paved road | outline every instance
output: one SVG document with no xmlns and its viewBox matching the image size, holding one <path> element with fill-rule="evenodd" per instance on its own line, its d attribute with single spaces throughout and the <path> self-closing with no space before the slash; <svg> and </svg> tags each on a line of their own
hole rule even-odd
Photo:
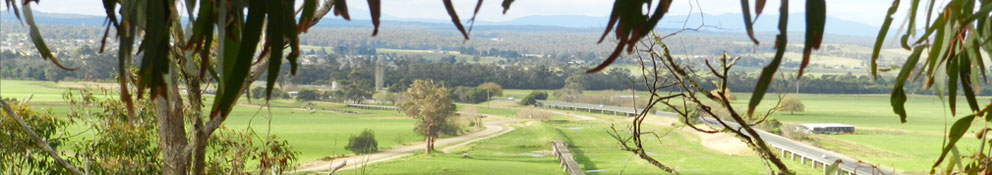
<svg viewBox="0 0 992 175">
<path fill-rule="evenodd" d="M 293 173 L 310 172 L 325 172 L 331 170 L 332 164 L 337 165 L 341 162 L 346 162 L 347 164 L 342 170 L 357 168 L 366 165 L 395 159 L 412 155 L 416 152 L 424 150 L 425 143 L 418 144 L 400 147 L 373 154 L 358 156 L 354 156 L 335 159 L 331 161 L 318 161 L 305 163 Z M 487 138 L 493 137 L 507 133 L 513 130 L 513 127 L 501 126 L 505 124 L 519 121 L 521 120 L 502 120 L 498 121 L 493 121 L 485 122 L 486 129 L 482 131 L 460 136 L 450 138 L 438 139 L 435 143 L 436 147 L 442 147 L 453 143 L 464 142 L 464 143 L 457 145 L 451 147 L 461 146 L 467 143 L 478 141 Z M 449 150 L 447 148 L 443 150 Z"/>
<path fill-rule="evenodd" d="M 819 162 L 824 162 L 828 164 L 832 163 L 837 160 L 841 160 L 843 162 L 838 166 L 842 169 L 847 170 L 856 170 L 858 174 L 893 174 L 892 171 L 871 168 L 869 164 L 865 163 L 859 163 L 857 160 L 832 151 L 822 149 L 791 140 L 772 133 L 770 133 L 760 130 L 756 130 L 762 139 L 772 146 L 802 155 L 805 157 L 813 159 Z M 672 117 L 676 119 L 677 115 L 673 113 L 663 112 L 658 111 L 655 115 L 666 117 Z M 702 120 L 703 123 L 715 127 L 723 127 L 718 123 L 711 119 L 707 120 Z M 730 125 L 735 129 L 741 127 L 735 123 L 731 122 L 727 124 Z"/>
</svg>

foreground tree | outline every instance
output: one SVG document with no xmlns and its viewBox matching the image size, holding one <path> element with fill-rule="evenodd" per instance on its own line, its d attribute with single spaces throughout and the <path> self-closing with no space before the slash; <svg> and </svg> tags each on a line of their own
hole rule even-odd
<svg viewBox="0 0 992 175">
<path fill-rule="evenodd" d="M 408 116 L 418 120 L 416 130 L 420 131 L 420 134 L 424 135 L 426 144 L 425 153 L 430 154 L 434 149 L 434 143 L 437 137 L 448 128 L 451 128 L 450 120 L 455 114 L 456 108 L 449 96 L 446 88 L 436 85 L 431 81 L 419 80 L 415 80 L 404 94 L 406 100 L 397 106 Z"/>
</svg>

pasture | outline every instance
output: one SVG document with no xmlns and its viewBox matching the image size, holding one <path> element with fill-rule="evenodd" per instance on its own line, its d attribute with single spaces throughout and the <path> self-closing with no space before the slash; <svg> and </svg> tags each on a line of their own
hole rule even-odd
<svg viewBox="0 0 992 175">
<path fill-rule="evenodd" d="M 906 123 L 901 123 L 898 116 L 892 112 L 888 94 L 799 94 L 800 98 L 805 107 L 805 112 L 799 112 L 794 115 L 784 112 L 773 113 L 772 117 L 788 125 L 782 130 L 792 130 L 788 126 L 805 123 L 837 123 L 855 125 L 856 134 L 840 135 L 815 135 L 814 145 L 846 155 L 857 159 L 887 167 L 893 167 L 900 171 L 919 173 L 928 172 L 940 153 L 946 129 L 959 118 L 970 113 L 965 100 L 959 94 L 956 117 L 951 115 L 946 103 L 931 95 L 909 95 L 905 106 L 908 114 Z M 957 146 L 963 155 L 969 155 L 978 149 L 979 140 L 973 135 L 986 124 L 982 122 L 975 122 Z M 737 100 L 733 101 L 734 108 L 741 110 L 746 109 L 751 94 L 745 93 L 735 93 Z M 765 111 L 776 103 L 778 99 L 777 94 L 767 93 L 757 111 Z M 533 90 L 504 90 L 504 96 L 522 98 Z M 588 95 L 618 94 L 618 91 L 583 91 Z M 977 101 L 981 104 L 988 104 L 990 97 L 979 97 Z M 648 97 L 646 92 L 637 92 L 637 97 Z M 629 94 L 629 91 L 620 91 L 620 94 Z M 550 93 L 554 90 L 543 90 Z"/>
<path fill-rule="evenodd" d="M 814 145 L 858 159 L 888 167 L 893 167 L 902 172 L 927 172 L 939 153 L 946 129 L 961 116 L 969 114 L 964 99 L 958 98 L 957 117 L 951 115 L 944 102 L 937 97 L 926 95 L 910 95 L 906 105 L 909 116 L 906 123 L 901 123 L 890 107 L 888 94 L 857 95 L 853 94 L 799 94 L 806 111 L 791 115 L 785 112 L 774 113 L 773 117 L 788 125 L 806 123 L 838 123 L 856 125 L 857 133 L 847 135 L 815 135 Z M 517 130 L 506 135 L 471 144 L 450 154 L 418 155 L 372 166 L 368 169 L 372 174 L 404 172 L 414 169 L 408 167 L 427 167 L 412 173 L 435 173 L 474 174 L 499 171 L 514 174 L 508 167 L 531 173 L 558 173 L 557 161 L 539 151 L 550 150 L 550 140 L 569 140 L 576 149 L 578 160 L 585 170 L 601 170 L 605 174 L 615 174 L 622 169 L 626 172 L 655 172 L 655 168 L 636 158 L 631 159 L 629 153 L 616 149 L 615 142 L 603 131 L 612 123 L 624 117 L 577 112 L 602 119 L 591 122 L 564 121 L 567 116 L 553 115 L 551 122 L 516 126 Z M 412 132 L 415 121 L 396 111 L 382 111 L 347 108 L 341 103 L 315 102 L 309 103 L 286 99 L 268 101 L 269 108 L 258 107 L 265 104 L 265 100 L 243 100 L 223 126 L 235 130 L 253 129 L 258 133 L 275 135 L 288 141 L 299 153 L 299 163 L 323 158 L 352 154 L 344 149 L 348 137 L 366 128 L 373 129 L 382 149 L 418 142 L 423 138 Z M 759 159 L 752 156 L 726 156 L 701 146 L 694 135 L 682 133 L 665 136 L 660 143 L 651 140 L 650 151 L 660 160 L 689 174 L 725 173 L 743 167 L 742 172 L 760 173 L 764 170 Z M 1 80 L 0 85 L 0 97 L 21 99 L 34 95 L 30 103 L 37 109 L 50 110 L 56 114 L 68 114 L 68 108 L 62 101 L 62 95 L 66 90 L 83 86 L 81 82 L 51 82 L 12 80 Z M 493 103 L 458 104 L 460 109 L 470 105 L 479 113 L 497 116 L 514 117 L 519 108 L 511 104 Z M 973 135 L 985 123 L 977 121 L 958 145 L 962 154 L 969 155 L 976 150 L 979 142 Z M 759 111 L 766 110 L 778 101 L 776 94 L 769 92 L 759 107 Z M 533 90 L 504 89 L 504 97 L 522 98 Z M 732 103 L 737 109 L 745 109 L 751 94 L 737 93 L 738 99 Z M 629 91 L 585 91 L 589 95 L 629 94 Z M 707 162 L 724 162 L 718 165 L 743 162 L 743 166 L 728 168 L 715 167 Z M 82 132 L 85 128 L 75 125 L 70 132 Z M 989 97 L 981 97 L 977 100 L 983 104 L 989 101 Z M 86 83 L 107 88 L 106 83 Z M 463 152 L 474 158 L 468 159 L 460 158 Z M 207 96 L 205 103 L 209 106 L 213 96 Z M 639 97 L 647 97 L 645 92 L 636 92 Z M 798 163 L 793 162 L 791 168 L 800 169 Z M 347 114 L 340 111 L 352 111 L 358 114 Z M 542 90 L 551 94 L 554 90 Z M 345 172 L 356 174 L 358 170 Z M 87 133 L 77 137 L 87 137 Z"/>
<path fill-rule="evenodd" d="M 516 130 L 505 135 L 475 143 L 468 146 L 453 150 L 448 154 L 425 155 L 421 154 L 384 163 L 374 164 L 366 168 L 343 171 L 341 174 L 381 174 L 435 174 L 439 173 L 452 174 L 564 174 L 551 151 L 550 142 L 556 140 L 570 143 L 569 148 L 581 168 L 588 174 L 617 174 L 621 171 L 625 174 L 658 174 L 660 170 L 637 157 L 632 157 L 632 153 L 618 149 L 616 141 L 605 132 L 612 123 L 622 128 L 628 121 L 600 117 L 600 120 L 582 122 L 554 120 L 547 122 L 533 122 L 515 125 Z M 658 140 L 651 136 L 645 136 L 645 143 L 648 154 L 665 164 L 678 170 L 682 174 L 766 174 L 766 170 L 760 159 L 753 155 L 741 155 L 729 156 L 702 146 L 695 134 L 676 130 Z M 816 174 L 820 172 L 802 165 L 797 162 L 786 162 L 795 171 L 800 174 Z M 672 129 L 666 126 L 650 125 L 649 130 L 661 132 Z M 471 158 L 461 158 L 465 153 Z"/>
<path fill-rule="evenodd" d="M 314 110 L 303 110 L 301 103 L 294 100 L 274 100 L 269 103 L 272 107 L 268 108 L 259 107 L 254 105 L 240 105 L 235 107 L 231 115 L 222 126 L 228 129 L 242 131 L 249 128 L 262 135 L 272 134 L 288 141 L 293 148 L 299 152 L 298 157 L 299 162 L 311 161 L 328 156 L 336 156 L 353 154 L 345 148 L 351 135 L 356 135 L 366 128 L 374 130 L 379 144 L 383 149 L 421 141 L 423 137 L 413 132 L 414 120 L 396 111 L 382 111 L 345 108 L 344 104 L 332 103 L 314 103 Z M 0 80 L 1 87 L 0 96 L 7 98 L 25 98 L 33 94 L 31 103 L 36 109 L 50 110 L 57 115 L 62 115 L 68 113 L 68 108 L 62 100 L 62 94 L 68 89 L 50 82 L 9 80 Z M 81 132 L 85 130 L 84 126 L 72 126 L 69 132 Z M 346 114 L 323 109 L 345 110 L 357 112 L 359 114 Z M 212 96 L 208 96 L 205 101 L 207 107 L 203 110 L 209 110 L 209 105 L 212 101 Z M 86 134 L 80 134 L 77 139 L 83 139 L 90 136 Z M 264 103 L 264 100 L 251 100 L 255 104 Z M 75 83 L 76 82 L 60 82 L 59 85 Z M 247 103 L 247 99 L 242 98 L 242 104 Z"/>
</svg>

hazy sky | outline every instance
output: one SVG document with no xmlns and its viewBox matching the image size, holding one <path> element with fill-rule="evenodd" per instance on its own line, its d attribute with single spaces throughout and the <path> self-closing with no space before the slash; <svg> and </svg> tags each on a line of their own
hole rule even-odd
<svg viewBox="0 0 992 175">
<path fill-rule="evenodd" d="M 502 0 L 487 0 L 483 5 L 478 18 L 483 21 L 504 21 L 525 16 L 540 15 L 569 15 L 606 16 L 610 13 L 613 0 L 516 0 L 506 15 L 501 14 L 502 9 L 501 4 Z M 881 24 L 887 9 L 891 4 L 891 0 L 827 0 L 827 10 L 829 16 L 876 26 Z M 388 15 L 403 18 L 449 19 L 440 0 L 383 0 L 382 5 L 383 12 Z M 42 0 L 40 4 L 33 7 L 38 10 L 45 12 L 85 14 L 90 15 L 103 15 L 101 0 Z M 715 15 L 741 12 L 739 0 L 698 0 L 705 13 Z M 460 15 L 466 19 L 470 16 L 476 2 L 475 0 L 455 0 L 454 3 Z M 684 15 L 688 13 L 690 8 L 690 1 L 694 6 L 697 1 L 676 0 L 671 10 L 671 15 Z M 367 11 L 367 2 L 360 0 L 349 0 L 349 8 L 358 11 Z M 779 1 L 769 0 L 764 10 L 764 14 L 778 14 Z M 804 12 L 805 0 L 792 0 L 790 4 L 790 12 Z M 907 9 L 909 5 L 903 5 L 903 9 Z M 898 19 L 903 16 L 901 11 Z"/>
</svg>

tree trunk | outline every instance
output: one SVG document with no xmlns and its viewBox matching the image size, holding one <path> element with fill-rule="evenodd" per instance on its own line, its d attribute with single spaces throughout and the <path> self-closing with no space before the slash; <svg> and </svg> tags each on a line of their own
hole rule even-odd
<svg viewBox="0 0 992 175">
<path fill-rule="evenodd" d="M 192 154 L 193 162 L 193 172 L 190 174 L 196 175 L 200 175 L 204 174 L 205 160 L 205 148 L 209 137 L 206 133 L 199 129 L 195 130 L 193 141 L 194 139 Z M 197 128 L 203 128 L 202 127 Z"/>
<path fill-rule="evenodd" d="M 431 154 L 433 150 L 434 135 L 433 132 L 433 124 L 432 122 L 428 122 L 426 123 L 425 132 L 425 153 L 427 154 Z"/>
<path fill-rule="evenodd" d="M 200 83 L 197 76 L 186 76 L 188 97 L 191 113 L 191 117 L 193 117 L 193 144 L 191 148 L 187 148 L 187 152 L 192 149 L 192 172 L 189 173 L 195 175 L 200 175 L 204 174 L 205 160 L 205 148 L 209 135 L 203 131 L 203 117 L 201 113 L 202 109 L 201 102 L 201 98 Z"/>
<path fill-rule="evenodd" d="M 431 136 L 427 135 L 429 136 L 425 136 L 425 154 L 430 154 L 431 152 Z"/>
<path fill-rule="evenodd" d="M 187 168 L 189 164 L 189 158 L 185 148 L 187 144 L 187 140 L 184 125 L 181 107 L 169 102 L 177 100 L 168 100 L 165 98 L 176 98 L 176 96 L 171 96 L 167 95 L 167 97 L 160 96 L 155 98 L 157 120 L 159 139 L 159 147 L 163 160 L 164 165 L 162 173 L 168 175 L 183 175 L 187 174 Z"/>
</svg>

